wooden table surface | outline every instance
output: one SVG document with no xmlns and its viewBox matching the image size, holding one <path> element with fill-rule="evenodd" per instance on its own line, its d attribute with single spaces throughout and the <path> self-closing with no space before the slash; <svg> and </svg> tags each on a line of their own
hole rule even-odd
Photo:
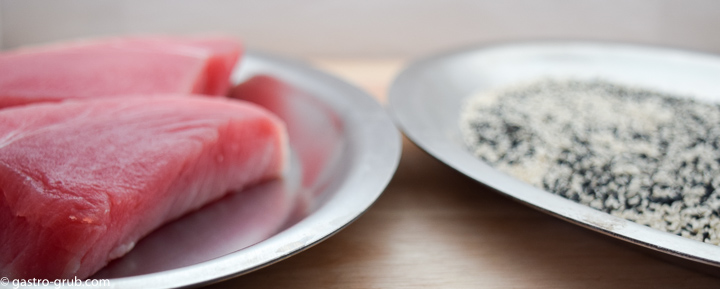
<svg viewBox="0 0 720 289">
<path fill-rule="evenodd" d="M 246 275 L 212 285 L 207 288 L 542 288 L 720 288 L 720 278 L 706 275 L 663 261 L 613 239 L 544 214 L 496 193 L 459 173 L 431 157 L 404 138 L 402 156 L 397 172 L 379 200 L 358 220 L 331 238 L 286 260 Z M 397 60 L 343 60 L 322 59 L 311 62 L 363 88 L 383 101 L 389 84 L 404 62 Z"/>
</svg>

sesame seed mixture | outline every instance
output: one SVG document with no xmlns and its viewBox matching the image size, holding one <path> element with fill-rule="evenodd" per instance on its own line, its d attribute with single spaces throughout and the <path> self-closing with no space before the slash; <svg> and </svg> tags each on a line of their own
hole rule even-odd
<svg viewBox="0 0 720 289">
<path fill-rule="evenodd" d="M 708 243 L 720 245 L 720 193 L 720 109 L 719 105 L 601 81 L 558 80 L 544 79 L 538 81 L 480 94 L 470 98 L 463 109 L 461 117 L 461 129 L 467 145 L 475 155 L 496 168 L 532 185 L 601 211 L 661 230 Z"/>
</svg>

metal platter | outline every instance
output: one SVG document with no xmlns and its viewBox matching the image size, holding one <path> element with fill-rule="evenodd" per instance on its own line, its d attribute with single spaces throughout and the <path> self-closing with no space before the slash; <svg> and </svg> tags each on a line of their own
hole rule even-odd
<svg viewBox="0 0 720 289">
<path fill-rule="evenodd" d="M 131 252 L 122 258 L 114 261 L 89 279 L 109 279 L 112 288 L 169 288 L 201 286 L 247 273 L 281 260 L 306 249 L 339 231 L 360 216 L 380 195 L 390 180 L 397 167 L 401 151 L 401 139 L 391 120 L 379 103 L 366 93 L 334 77 L 303 64 L 256 52 L 248 52 L 232 77 L 234 83 L 244 83 L 232 92 L 233 96 L 258 103 L 279 116 L 287 123 L 291 153 L 290 166 L 283 179 L 265 183 L 248 190 L 231 194 L 225 198 L 159 229 L 140 241 Z"/>
<path fill-rule="evenodd" d="M 720 247 L 685 238 L 640 225 L 569 200 L 534 187 L 496 170 L 472 155 L 463 143 L 459 122 L 461 107 L 468 97 L 477 93 L 541 78 L 601 79 L 607 81 L 715 102 L 720 101 L 720 56 L 669 49 L 620 44 L 577 42 L 539 42 L 510 44 L 473 48 L 442 54 L 413 62 L 395 79 L 389 94 L 389 109 L 396 122 L 410 139 L 431 155 L 462 173 L 498 191 L 535 208 L 565 220 L 628 242 L 653 250 L 682 263 L 697 265 L 707 272 L 720 273 Z"/>
</svg>

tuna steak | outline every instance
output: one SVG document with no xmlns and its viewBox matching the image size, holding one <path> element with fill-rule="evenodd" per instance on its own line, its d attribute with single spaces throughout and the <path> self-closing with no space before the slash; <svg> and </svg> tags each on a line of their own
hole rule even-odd
<svg viewBox="0 0 720 289">
<path fill-rule="evenodd" d="M 221 197 L 231 190 L 239 190 L 253 184 L 280 176 L 286 162 L 287 140 L 284 125 L 273 115 L 261 108 L 246 102 L 216 98 L 174 96 L 150 98 L 114 98 L 89 101 L 69 101 L 57 104 L 38 104 L 0 110 L 0 245 L 0 276 L 12 278 L 83 278 L 89 276 L 113 259 L 126 254 L 139 239 L 161 225 Z"/>
<path fill-rule="evenodd" d="M 0 108 L 37 102 L 55 101 L 136 94 L 192 94 L 225 95 L 229 87 L 229 76 L 241 53 L 240 44 L 232 39 L 219 37 L 205 38 L 136 37 L 53 45 L 44 47 L 22 49 L 0 54 Z"/>
</svg>

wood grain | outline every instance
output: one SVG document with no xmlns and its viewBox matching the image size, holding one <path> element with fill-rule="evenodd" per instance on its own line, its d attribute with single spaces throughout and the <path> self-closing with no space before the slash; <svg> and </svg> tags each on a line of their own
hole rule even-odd
<svg viewBox="0 0 720 289">
<path fill-rule="evenodd" d="M 267 268 L 207 287 L 218 288 L 720 288 L 720 278 L 702 274 L 658 259 L 621 242 L 544 214 L 509 199 L 460 174 L 426 154 L 408 141 L 404 139 L 402 159 L 396 174 L 382 196 L 365 215 L 336 235 L 310 249 Z M 319 67 L 331 71 L 368 90 L 380 99 L 384 99 L 387 86 L 403 62 L 396 60 L 323 60 L 314 60 Z"/>
</svg>

